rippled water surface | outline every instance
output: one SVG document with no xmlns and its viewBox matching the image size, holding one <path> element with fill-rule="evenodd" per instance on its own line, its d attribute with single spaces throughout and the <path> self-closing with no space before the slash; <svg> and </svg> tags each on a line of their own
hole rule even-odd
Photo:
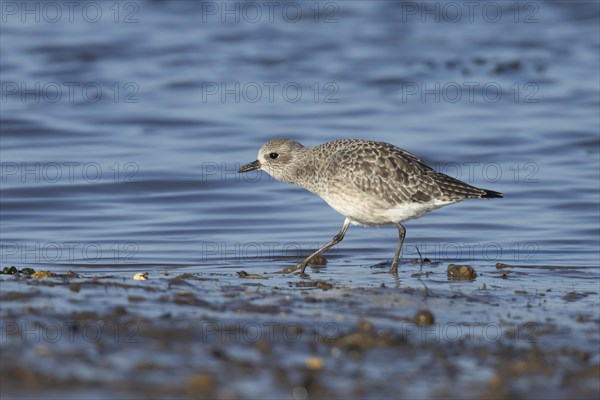
<svg viewBox="0 0 600 400">
<path fill-rule="evenodd" d="M 52 24 L 49 10 L 40 10 L 40 22 L 6 13 L 2 31 L 2 236 L 3 264 L 66 264 L 117 269 L 139 264 L 205 267 L 268 267 L 275 256 L 298 254 L 330 239 L 343 220 L 321 200 L 304 191 L 257 174 L 236 175 L 238 164 L 254 160 L 261 143 L 275 136 L 289 136 L 309 146 L 345 136 L 387 141 L 413 152 L 438 169 L 472 183 L 505 193 L 504 200 L 464 202 L 408 224 L 407 257 L 418 245 L 430 259 L 467 259 L 597 267 L 598 263 L 598 21 L 593 1 L 575 7 L 541 2 L 517 15 L 507 5 L 498 23 L 490 15 L 473 13 L 474 21 L 436 22 L 436 18 L 451 17 L 449 9 L 433 16 L 396 2 L 320 4 L 321 14 L 304 4 L 304 19 L 295 18 L 290 7 L 258 19 L 246 8 L 228 16 L 222 3 L 176 2 L 121 3 L 119 16 L 105 5 L 99 22 L 91 23 L 90 9 Z M 352 228 L 337 252 L 336 264 L 368 265 L 391 258 L 396 235 L 393 229 Z"/>
<path fill-rule="evenodd" d="M 264 173 L 236 174 L 240 165 L 254 160 L 261 145 L 271 137 L 286 136 L 311 146 L 334 139 L 350 137 L 391 142 L 417 155 L 433 167 L 472 184 L 504 193 L 504 199 L 464 201 L 408 223 L 400 275 L 406 279 L 419 268 L 409 261 L 418 257 L 417 250 L 435 263 L 468 263 L 491 273 L 498 262 L 525 267 L 544 288 L 580 289 L 598 296 L 600 219 L 599 23 L 597 2 L 544 2 L 493 2 L 494 7 L 468 9 L 461 3 L 448 2 L 463 13 L 459 16 L 443 3 L 430 3 L 433 13 L 420 3 L 386 2 L 286 2 L 272 10 L 257 3 L 249 7 L 232 2 L 152 1 L 144 2 L 85 2 L 58 15 L 41 3 L 31 3 L 33 14 L 23 13 L 21 2 L 3 2 L 0 44 L 2 49 L 1 152 L 1 266 L 27 266 L 48 270 L 132 275 L 131 271 L 212 272 L 232 277 L 240 270 L 259 274 L 292 265 L 303 255 L 328 241 L 340 229 L 343 219 L 316 196 L 295 186 L 275 181 Z M 336 279 L 351 288 L 378 285 L 393 279 L 374 266 L 391 261 L 397 237 L 396 229 L 351 227 L 342 243 L 326 255 L 329 263 L 319 276 Z M 580 307 L 596 307 L 597 300 Z"/>
</svg>

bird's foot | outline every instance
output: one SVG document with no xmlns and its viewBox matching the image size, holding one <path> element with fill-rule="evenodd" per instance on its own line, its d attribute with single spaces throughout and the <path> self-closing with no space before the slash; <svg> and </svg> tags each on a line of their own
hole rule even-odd
<svg viewBox="0 0 600 400">
<path fill-rule="evenodd" d="M 302 262 L 294 266 L 288 267 L 287 267 L 279 271 L 273 273 L 276 274 L 288 274 L 296 271 L 300 269 L 302 270 L 298 273 L 299 276 L 304 277 L 308 277 L 308 275 L 304 272 L 305 266 L 306 266 L 304 262 Z"/>
<path fill-rule="evenodd" d="M 395 274 L 393 275 L 398 275 L 398 265 L 395 261 L 391 266 L 390 269 L 390 273 Z"/>
</svg>

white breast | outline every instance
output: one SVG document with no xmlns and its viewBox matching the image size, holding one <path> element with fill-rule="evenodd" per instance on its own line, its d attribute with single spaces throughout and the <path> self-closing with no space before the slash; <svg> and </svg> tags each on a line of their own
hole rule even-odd
<svg viewBox="0 0 600 400">
<path fill-rule="evenodd" d="M 354 193 L 351 195 L 337 192 L 335 195 L 328 195 L 322 196 L 327 203 L 336 211 L 349 219 L 354 223 L 364 225 L 383 225 L 387 224 L 400 223 L 407 220 L 418 218 L 428 212 L 449 204 L 454 203 L 454 201 L 446 201 L 434 200 L 430 202 L 422 203 L 414 203 L 414 202 L 399 204 L 391 207 L 386 203 L 371 196 L 361 195 Z"/>
</svg>

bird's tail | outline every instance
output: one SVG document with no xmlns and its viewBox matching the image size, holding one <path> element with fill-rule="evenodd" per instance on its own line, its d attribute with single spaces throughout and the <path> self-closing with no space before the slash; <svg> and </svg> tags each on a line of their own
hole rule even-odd
<svg viewBox="0 0 600 400">
<path fill-rule="evenodd" d="M 435 182 L 442 192 L 444 197 L 450 200 L 462 200 L 466 198 L 484 198 L 488 199 L 493 198 L 499 198 L 503 197 L 502 193 L 494 191 L 479 188 L 468 184 L 457 179 L 441 173 L 435 173 L 434 178 Z"/>
<path fill-rule="evenodd" d="M 492 198 L 503 198 L 503 194 L 499 192 L 483 189 L 482 189 L 485 193 L 480 197 L 483 198 L 489 199 Z"/>
</svg>

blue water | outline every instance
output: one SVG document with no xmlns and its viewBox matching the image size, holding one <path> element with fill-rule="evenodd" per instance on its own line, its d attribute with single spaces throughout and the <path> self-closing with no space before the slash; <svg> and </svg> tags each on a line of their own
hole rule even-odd
<svg viewBox="0 0 600 400">
<path fill-rule="evenodd" d="M 274 181 L 264 173 L 237 175 L 239 164 L 253 161 L 261 145 L 271 137 L 286 136 L 309 145 L 346 137 L 386 141 L 411 151 L 433 167 L 477 186 L 505 193 L 503 200 L 462 202 L 408 223 L 403 260 L 417 258 L 416 245 L 429 259 L 447 262 L 465 261 L 489 266 L 499 262 L 522 265 L 589 267 L 596 274 L 599 261 L 599 104 L 599 34 L 598 3 L 529 2 L 516 9 L 514 2 L 495 2 L 493 7 L 475 9 L 470 17 L 463 3 L 452 3 L 462 14 L 440 3 L 363 2 L 284 2 L 271 13 L 266 7 L 217 2 L 151 1 L 79 4 L 71 16 L 65 5 L 60 14 L 40 3 L 27 3 L 32 13 L 21 2 L 2 2 L 1 49 L 1 265 L 37 266 L 47 268 L 117 270 L 185 267 L 192 270 L 233 268 L 256 272 L 280 269 L 332 238 L 344 220 L 316 196 L 290 185 Z M 345 267 L 371 274 L 370 266 L 391 260 L 397 236 L 394 228 L 350 228 L 345 241 L 329 253 L 329 268 Z"/>
</svg>

